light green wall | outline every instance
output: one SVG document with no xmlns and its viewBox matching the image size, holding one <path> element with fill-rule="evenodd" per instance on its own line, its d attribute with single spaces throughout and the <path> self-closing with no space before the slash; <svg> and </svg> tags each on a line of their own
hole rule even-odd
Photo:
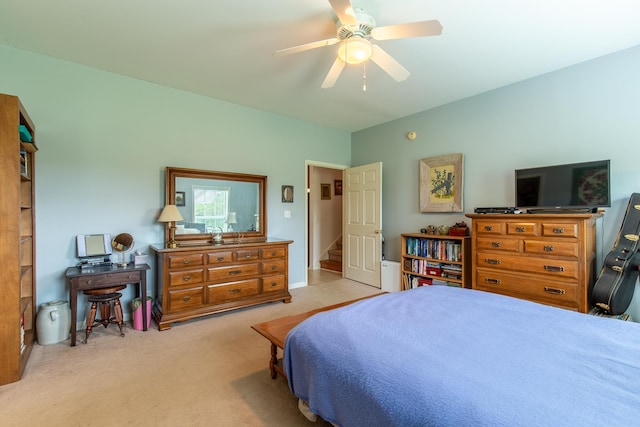
<svg viewBox="0 0 640 427">
<path fill-rule="evenodd" d="M 640 164 L 637 159 L 640 139 L 640 47 L 631 49 L 518 83 L 352 134 L 352 165 L 356 166 L 383 160 L 383 226 L 387 259 L 398 260 L 400 255 L 400 233 L 417 231 L 427 225 L 451 224 L 464 220 L 471 223 L 463 214 L 472 212 L 476 206 L 514 206 L 514 169 L 528 167 L 606 159 L 611 159 L 612 208 L 607 209 L 601 228 L 604 232 L 602 245 L 604 256 L 611 249 L 619 230 L 630 195 L 640 191 Z M 454 153 L 464 153 L 464 213 L 436 214 L 419 212 L 419 159 Z M 411 142 L 406 136 L 409 131 L 417 132 L 417 139 Z"/>
<path fill-rule="evenodd" d="M 305 160 L 311 160 L 337 164 L 350 164 L 350 133 L 339 131 L 102 71 L 6 47 L 0 47 L 0 92 L 19 96 L 36 125 L 39 150 L 36 159 L 37 236 L 36 249 L 37 262 L 38 304 L 57 299 L 68 299 L 68 289 L 64 281 L 64 270 L 77 262 L 75 255 L 75 238 L 76 234 L 129 232 L 136 238 L 136 247 L 146 252 L 149 244 L 163 242 L 163 229 L 156 219 L 164 203 L 164 168 L 170 166 L 261 174 L 268 176 L 268 230 L 270 236 L 295 241 L 290 248 L 290 283 L 295 287 L 305 281 Z M 281 185 L 294 185 L 296 197 L 294 203 L 281 204 Z M 292 214 L 290 219 L 284 219 L 285 206 Z"/>
<path fill-rule="evenodd" d="M 145 251 L 148 245 L 162 240 L 162 228 L 155 220 L 164 202 L 163 168 L 175 166 L 263 174 L 269 177 L 268 204 L 270 236 L 295 240 L 290 253 L 290 281 L 294 286 L 305 282 L 304 199 L 297 196 L 293 204 L 280 204 L 280 185 L 295 185 L 297 195 L 304 194 L 305 160 L 356 166 L 383 160 L 383 224 L 387 259 L 399 259 L 399 234 L 433 224 L 449 224 L 466 219 L 463 214 L 420 214 L 418 206 L 418 161 L 424 158 L 459 152 L 464 154 L 464 212 L 472 212 L 474 207 L 513 205 L 513 169 L 524 167 L 611 158 L 613 205 L 604 215 L 602 245 L 605 256 L 616 238 L 630 193 L 640 191 L 640 169 L 636 160 L 640 122 L 637 117 L 640 110 L 640 47 L 634 48 L 355 133 L 346 133 L 10 48 L 0 46 L 0 92 L 18 95 L 36 123 L 39 148 L 36 167 L 38 303 L 69 297 L 63 278 L 64 269 L 76 262 L 74 236 L 81 233 L 129 232 L 136 237 L 136 247 Z M 419 135 L 414 142 L 405 137 L 411 129 Z M 283 219 L 284 207 L 292 212 L 292 219 Z"/>
</svg>

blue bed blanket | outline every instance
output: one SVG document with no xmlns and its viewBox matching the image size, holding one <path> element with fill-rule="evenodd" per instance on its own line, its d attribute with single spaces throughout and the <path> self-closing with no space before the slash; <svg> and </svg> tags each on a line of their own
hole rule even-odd
<svg viewBox="0 0 640 427">
<path fill-rule="evenodd" d="M 310 317 L 292 330 L 286 338 L 283 361 L 290 389 L 298 397 L 308 402 L 310 410 L 338 426 L 563 426 L 640 425 L 640 324 L 583 314 L 480 291 L 442 286 L 426 286 L 407 291 L 382 295 Z"/>
</svg>

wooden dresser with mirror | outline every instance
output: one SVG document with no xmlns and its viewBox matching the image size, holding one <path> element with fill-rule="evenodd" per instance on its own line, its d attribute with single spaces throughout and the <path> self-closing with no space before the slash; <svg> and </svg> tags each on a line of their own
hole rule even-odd
<svg viewBox="0 0 640 427">
<path fill-rule="evenodd" d="M 291 296 L 288 290 L 288 247 L 293 241 L 267 238 L 266 219 L 266 176 L 167 167 L 165 176 L 166 204 L 176 205 L 184 220 L 165 224 L 165 244 L 150 246 L 156 258 L 157 269 L 153 313 L 160 330 L 169 329 L 173 323 L 244 307 L 275 301 L 291 302 Z M 173 234 L 176 245 L 166 245 Z"/>
</svg>

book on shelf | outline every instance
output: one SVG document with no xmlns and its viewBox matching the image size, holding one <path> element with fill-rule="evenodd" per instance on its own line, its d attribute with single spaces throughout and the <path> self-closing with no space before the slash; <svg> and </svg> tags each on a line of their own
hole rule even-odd
<svg viewBox="0 0 640 427">
<path fill-rule="evenodd" d="M 28 154 L 26 150 L 20 150 L 20 171 L 21 175 L 26 176 L 28 176 Z"/>
<path fill-rule="evenodd" d="M 20 334 L 20 340 L 21 338 L 20 348 L 21 354 L 26 349 L 25 340 L 25 330 L 24 319 L 24 315 L 23 313 L 21 317 Z"/>
<path fill-rule="evenodd" d="M 448 281 L 444 278 L 426 277 L 418 276 L 407 273 L 404 273 L 402 278 L 403 284 L 403 290 L 408 290 L 417 288 L 423 286 L 430 286 L 434 285 L 443 286 L 462 287 L 462 283 Z"/>
<path fill-rule="evenodd" d="M 432 279 L 413 275 L 405 273 L 403 276 L 403 282 L 404 290 L 414 289 L 418 287 L 432 285 Z"/>
</svg>

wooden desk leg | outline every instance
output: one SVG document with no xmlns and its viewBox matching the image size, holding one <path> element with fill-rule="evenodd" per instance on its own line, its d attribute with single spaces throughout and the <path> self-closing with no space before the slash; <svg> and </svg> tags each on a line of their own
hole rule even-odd
<svg viewBox="0 0 640 427">
<path fill-rule="evenodd" d="M 71 341 L 70 346 L 76 346 L 76 334 L 77 312 L 77 286 L 73 278 L 70 284 L 70 298 L 71 318 L 70 337 Z"/>
<path fill-rule="evenodd" d="M 272 343 L 271 346 L 271 357 L 269 365 L 272 379 L 276 379 L 277 375 L 277 370 L 276 366 L 278 365 L 277 351 L 277 347 L 276 345 Z"/>
</svg>

